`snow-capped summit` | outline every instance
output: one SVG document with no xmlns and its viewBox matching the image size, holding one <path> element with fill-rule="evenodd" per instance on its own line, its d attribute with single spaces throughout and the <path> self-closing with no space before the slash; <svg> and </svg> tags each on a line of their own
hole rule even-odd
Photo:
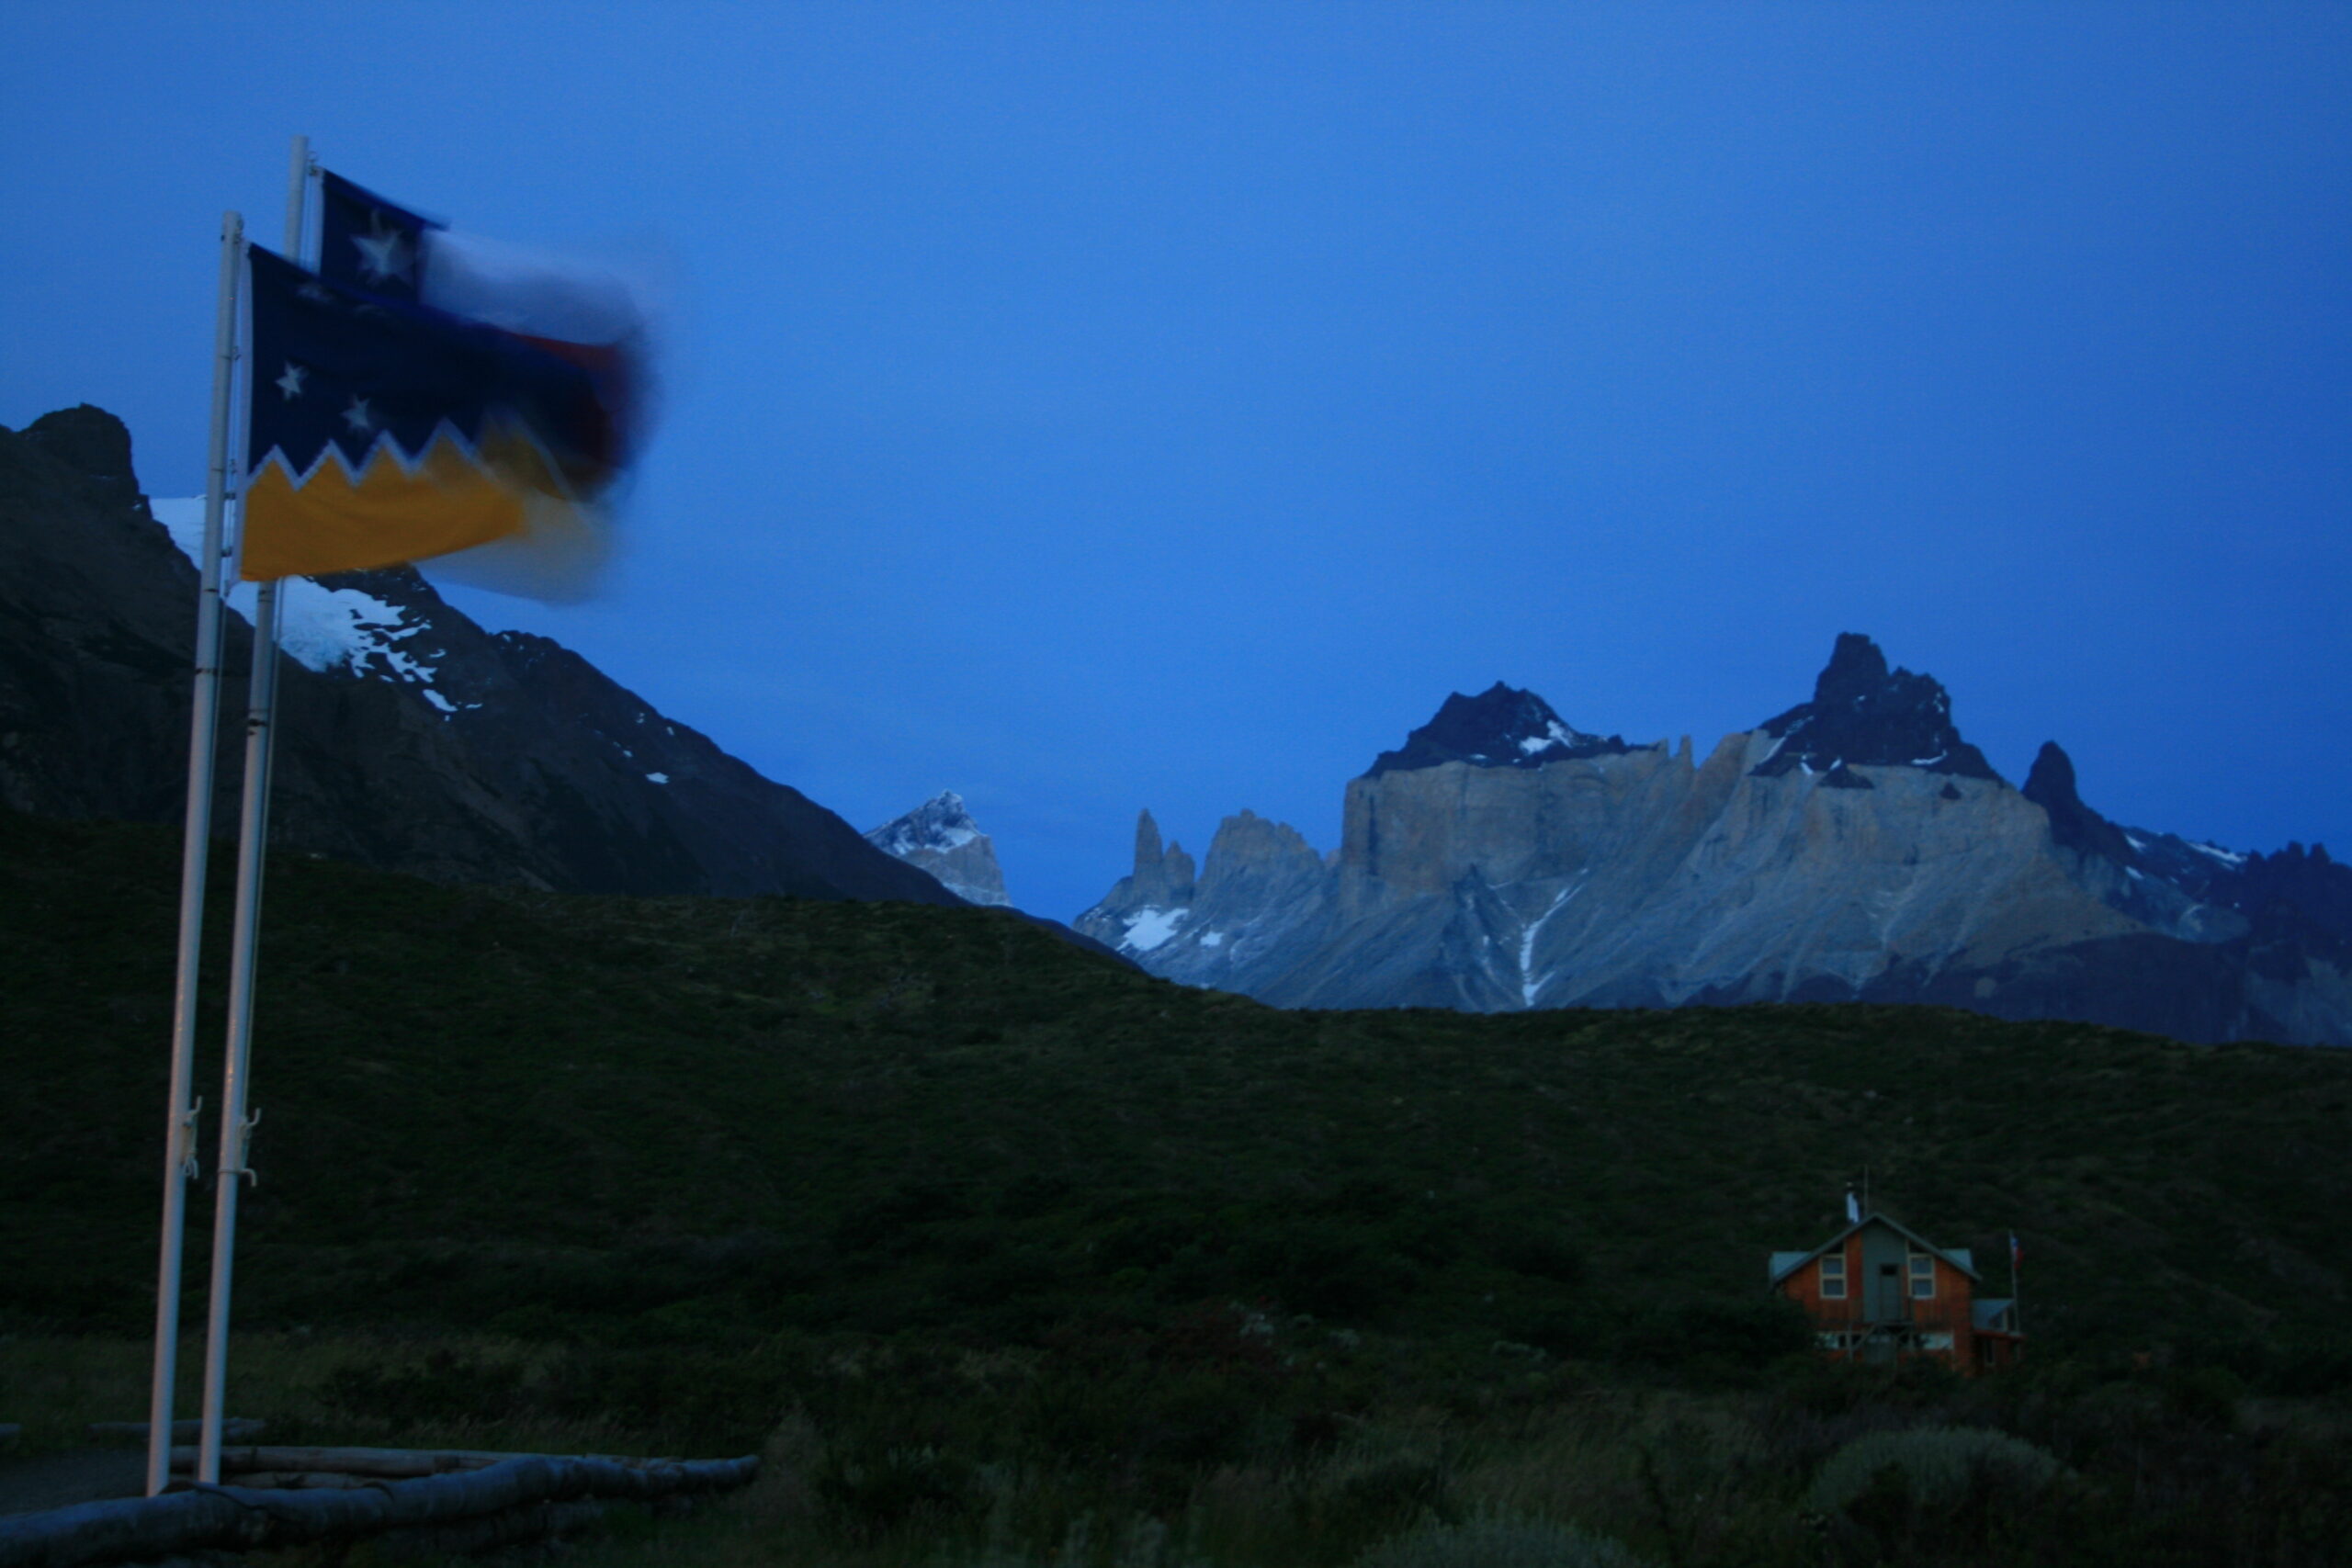
<svg viewBox="0 0 2352 1568">
<path fill-rule="evenodd" d="M 1480 766 L 1530 768 L 1568 759 L 1623 753 L 1630 749 L 1620 736 L 1602 737 L 1580 731 L 1566 724 L 1539 694 L 1498 682 L 1477 696 L 1451 694 L 1430 723 L 1410 732 L 1402 750 L 1380 753 L 1366 776 L 1460 761 Z"/>
<path fill-rule="evenodd" d="M 944 790 L 917 808 L 865 834 L 866 840 L 877 848 L 930 874 L 951 892 L 973 904 L 1010 906 L 991 841 L 971 818 L 959 794 Z"/>
</svg>

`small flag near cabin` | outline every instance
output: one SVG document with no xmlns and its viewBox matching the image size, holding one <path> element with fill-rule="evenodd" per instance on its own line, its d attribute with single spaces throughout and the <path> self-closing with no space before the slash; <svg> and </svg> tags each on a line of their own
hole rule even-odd
<svg viewBox="0 0 2352 1568">
<path fill-rule="evenodd" d="M 249 248 L 252 363 L 246 494 L 239 573 L 252 581 L 407 563 L 565 525 L 563 518 L 611 477 L 607 418 L 592 372 L 510 333 L 331 281 L 258 246 Z"/>
<path fill-rule="evenodd" d="M 2013 1273 L 2021 1263 L 2021 1245 L 2016 1233 L 2009 1233 L 2009 1247 Z"/>
</svg>

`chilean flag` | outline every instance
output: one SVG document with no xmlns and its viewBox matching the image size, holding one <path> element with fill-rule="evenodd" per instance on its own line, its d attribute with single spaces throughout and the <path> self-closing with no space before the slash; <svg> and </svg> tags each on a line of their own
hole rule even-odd
<svg viewBox="0 0 2352 1568">
<path fill-rule="evenodd" d="M 328 172 L 323 174 L 320 271 L 311 275 L 254 247 L 251 267 L 255 375 L 242 576 L 259 579 L 434 559 L 437 577 L 554 602 L 585 597 L 611 552 L 606 501 L 639 444 L 647 331 L 634 295 L 617 279 L 460 234 Z"/>
</svg>

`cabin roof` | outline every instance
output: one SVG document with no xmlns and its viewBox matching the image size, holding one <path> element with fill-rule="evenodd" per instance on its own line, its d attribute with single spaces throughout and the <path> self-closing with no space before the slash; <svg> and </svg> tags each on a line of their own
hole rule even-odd
<svg viewBox="0 0 2352 1568">
<path fill-rule="evenodd" d="M 1998 1325 L 2000 1316 L 2014 1305 L 2013 1298 L 1977 1298 L 1972 1303 L 1972 1322 L 1974 1329 L 2000 1331 Z"/>
<path fill-rule="evenodd" d="M 1842 1245 L 1847 1238 L 1871 1225 L 1883 1225 L 1892 1229 L 1922 1250 L 1939 1257 L 1974 1280 L 1981 1280 L 1970 1249 L 1939 1247 L 1908 1227 L 1883 1213 L 1871 1213 L 1863 1215 L 1814 1248 L 1806 1251 L 1774 1251 L 1770 1256 L 1768 1284 L 1776 1285 L 1806 1263 Z"/>
</svg>

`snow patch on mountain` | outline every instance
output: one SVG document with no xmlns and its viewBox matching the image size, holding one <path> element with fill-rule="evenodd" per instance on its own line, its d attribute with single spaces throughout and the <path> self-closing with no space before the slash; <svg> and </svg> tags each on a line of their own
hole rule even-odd
<svg viewBox="0 0 2352 1568">
<path fill-rule="evenodd" d="M 1191 911 L 1181 908 L 1169 909 L 1147 907 L 1127 916 L 1125 933 L 1117 945 L 1122 952 L 1148 953 L 1159 948 L 1174 936 Z"/>
<path fill-rule="evenodd" d="M 1518 743 L 1521 752 L 1532 754 L 1560 747 L 1573 747 L 1591 738 L 1582 736 L 1555 718 L 1547 721 L 1544 733 L 1524 737 Z"/>
<path fill-rule="evenodd" d="M 307 668 L 322 673 L 341 669 L 361 676 L 375 674 L 404 684 L 430 684 L 435 678 L 435 654 L 402 646 L 427 628 L 406 624 L 402 609 L 356 589 L 329 589 L 305 577 L 282 580 L 279 595 L 279 641 L 282 650 Z M 205 500 L 198 497 L 150 501 L 151 511 L 191 561 L 199 563 Z M 255 610 L 257 584 L 238 581 L 225 597 L 229 606 L 251 621 Z M 427 696 L 446 716 L 458 711 L 458 706 L 430 692 Z"/>
<path fill-rule="evenodd" d="M 1543 913 L 1526 927 L 1521 935 L 1518 964 L 1522 1006 L 1532 1008 L 1543 987 L 1552 976 L 1548 974 L 1539 978 L 1532 971 L 1535 945 L 1544 925 L 1582 889 L 1583 880 L 1560 891 Z"/>
</svg>

